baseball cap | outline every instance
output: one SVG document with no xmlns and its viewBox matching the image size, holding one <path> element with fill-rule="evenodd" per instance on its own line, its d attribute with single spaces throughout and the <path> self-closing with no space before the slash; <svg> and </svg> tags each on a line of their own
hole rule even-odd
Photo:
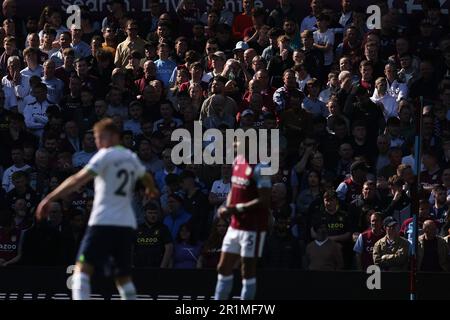
<svg viewBox="0 0 450 320">
<path fill-rule="evenodd" d="M 369 168 L 367 166 L 365 162 L 361 161 L 357 161 L 353 162 L 350 168 L 351 173 L 352 172 L 358 170 L 363 170 L 368 171 Z"/>
<path fill-rule="evenodd" d="M 391 227 L 399 223 L 391 216 L 386 217 L 383 221 L 384 228 L 385 227 Z"/>
<path fill-rule="evenodd" d="M 254 112 L 250 109 L 246 109 L 242 112 L 241 117 L 243 117 L 249 115 L 254 115 Z"/>
<path fill-rule="evenodd" d="M 226 56 L 224 52 L 222 51 L 217 51 L 213 54 L 213 58 L 216 57 L 220 58 L 225 61 L 226 60 Z"/>
<path fill-rule="evenodd" d="M 249 45 L 246 42 L 242 41 L 238 41 L 236 45 L 233 51 L 233 52 L 241 50 L 245 51 L 245 50 L 249 49 Z"/>
</svg>

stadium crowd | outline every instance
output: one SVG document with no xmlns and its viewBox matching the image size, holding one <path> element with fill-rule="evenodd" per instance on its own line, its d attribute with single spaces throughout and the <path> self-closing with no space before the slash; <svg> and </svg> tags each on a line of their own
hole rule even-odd
<svg viewBox="0 0 450 320">
<path fill-rule="evenodd" d="M 441 13 L 439 0 L 422 0 L 422 11 L 407 12 L 405 1 L 374 1 L 381 9 L 381 29 L 368 30 L 366 9 L 354 0 L 342 0 L 338 11 L 326 6 L 321 0 L 311 0 L 308 7 L 298 7 L 294 0 L 279 0 L 275 9 L 255 7 L 252 0 L 243 0 L 243 12 L 234 14 L 224 6 L 224 0 L 214 0 L 206 12 L 201 12 L 196 0 L 181 0 L 176 12 L 166 13 L 158 0 L 150 0 L 150 12 L 138 22 L 122 0 L 110 0 L 108 16 L 98 17 L 82 6 L 81 26 L 65 26 L 66 15 L 58 8 L 46 7 L 38 15 L 19 19 L 16 0 L 3 0 L 0 33 L 0 72 L 1 76 L 0 107 L 0 265 L 53 266 L 73 264 L 93 203 L 93 186 L 82 188 L 63 201 L 53 203 L 47 220 L 38 222 L 34 218 L 34 210 L 39 201 L 67 177 L 86 165 L 96 152 L 92 126 L 100 119 L 110 116 L 122 130 L 123 146 L 136 152 L 154 178 L 161 193 L 158 201 L 146 200 L 142 186 L 137 185 L 133 205 L 139 225 L 134 256 L 135 267 L 188 268 L 216 268 L 228 221 L 216 217 L 216 210 L 225 200 L 230 189 L 231 165 L 174 165 L 171 156 L 171 133 L 178 127 L 192 132 L 196 121 L 205 129 L 280 129 L 279 149 L 280 169 L 272 178 L 271 220 L 261 266 L 269 268 L 295 268 L 307 270 L 363 269 L 375 263 L 385 270 L 407 270 L 412 235 L 413 196 L 420 197 L 418 213 L 419 226 L 418 265 L 420 271 L 449 271 L 450 134 L 450 18 Z M 422 159 L 415 159 L 414 144 L 417 113 L 422 113 Z M 416 161 L 421 161 L 420 192 L 414 172 Z"/>
</svg>

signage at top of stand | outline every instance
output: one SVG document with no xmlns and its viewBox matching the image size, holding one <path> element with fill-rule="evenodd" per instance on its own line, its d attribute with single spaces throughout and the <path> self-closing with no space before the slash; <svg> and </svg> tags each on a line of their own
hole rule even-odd
<svg viewBox="0 0 450 320">
<path fill-rule="evenodd" d="M 87 6 L 92 14 L 104 17 L 108 11 L 108 7 L 110 0 L 35 0 L 33 1 L 18 1 L 18 13 L 20 17 L 35 16 L 42 11 L 45 6 L 49 6 L 60 7 L 64 13 L 70 5 Z M 134 17 L 138 18 L 148 15 L 150 11 L 150 0 L 124 0 L 127 12 L 132 12 Z M 401 10 L 406 10 L 408 14 L 414 11 L 422 11 L 421 0 L 406 0 L 402 1 L 394 0 L 388 0 L 388 6 L 398 8 Z M 160 2 L 163 10 L 173 14 L 181 0 L 161 0 Z M 235 13 L 242 12 L 242 0 L 224 0 L 226 8 Z M 278 5 L 278 0 L 255 0 L 255 6 L 262 7 L 270 11 Z M 295 0 L 293 2 L 297 8 L 302 8 L 302 12 L 299 13 L 299 19 L 302 18 L 302 13 L 305 15 L 309 12 L 309 0 Z M 197 0 L 196 4 L 203 13 L 211 6 L 213 0 Z M 341 1 L 329 0 L 323 0 L 325 5 L 339 12 Z M 365 9 L 371 5 L 374 1 L 366 0 L 358 0 L 357 3 L 358 8 Z M 441 10 L 442 14 L 448 14 L 449 5 L 450 1 L 444 0 L 440 0 Z M 405 6 L 399 7 L 400 2 L 403 2 Z"/>
</svg>

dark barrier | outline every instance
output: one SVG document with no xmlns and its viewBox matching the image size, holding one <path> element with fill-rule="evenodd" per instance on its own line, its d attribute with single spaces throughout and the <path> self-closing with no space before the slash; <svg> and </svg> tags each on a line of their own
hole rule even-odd
<svg viewBox="0 0 450 320">
<path fill-rule="evenodd" d="M 258 299 L 277 300 L 340 299 L 350 299 L 354 300 L 367 299 L 373 299 L 405 300 L 409 299 L 409 273 L 381 273 L 380 289 L 369 290 L 367 286 L 367 280 L 370 275 L 359 272 L 308 272 L 296 270 L 273 270 L 265 269 L 258 272 Z M 134 278 L 140 299 L 177 300 L 196 299 L 210 299 L 214 291 L 217 273 L 213 270 L 134 269 Z M 10 267 L 0 269 L 0 300 L 9 299 L 69 299 L 70 295 L 69 285 L 72 268 L 43 268 Z M 429 273 L 418 274 L 418 299 L 450 299 L 450 273 L 435 274 Z M 111 280 L 106 278 L 93 278 L 93 292 L 98 299 L 117 299 L 118 295 Z M 233 297 L 239 296 L 240 284 L 240 278 L 236 275 Z"/>
</svg>

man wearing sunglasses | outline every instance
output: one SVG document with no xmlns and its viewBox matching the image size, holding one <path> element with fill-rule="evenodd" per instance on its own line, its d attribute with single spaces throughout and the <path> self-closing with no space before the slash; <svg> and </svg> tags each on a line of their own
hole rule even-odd
<svg viewBox="0 0 450 320">
<path fill-rule="evenodd" d="M 127 36 L 126 40 L 122 42 L 117 46 L 115 58 L 115 63 L 116 67 L 120 68 L 124 68 L 128 63 L 128 57 L 132 51 L 138 51 L 144 57 L 144 49 L 146 41 L 139 37 L 138 32 L 138 25 L 137 21 L 131 19 L 127 23 L 126 28 Z"/>
</svg>

